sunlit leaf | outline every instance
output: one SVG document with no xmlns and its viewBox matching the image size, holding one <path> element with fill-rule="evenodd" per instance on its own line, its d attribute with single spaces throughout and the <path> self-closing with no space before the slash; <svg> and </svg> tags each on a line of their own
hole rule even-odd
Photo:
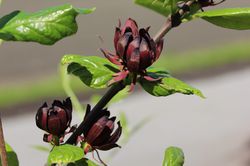
<svg viewBox="0 0 250 166">
<path fill-rule="evenodd" d="M 175 93 L 180 93 L 188 95 L 193 95 L 193 94 L 201 97 L 204 98 L 204 97 L 201 91 L 195 88 L 194 88 L 187 84 L 177 79 L 172 77 L 167 73 L 163 71 L 158 70 L 160 71 L 155 70 L 155 72 L 151 72 L 150 74 L 152 78 L 152 76 L 155 78 L 162 78 L 161 80 L 157 81 L 147 81 L 147 80 L 142 78 L 140 81 L 139 81 L 143 88 L 143 89 L 149 93 L 154 96 L 168 96 Z"/>
<path fill-rule="evenodd" d="M 28 13 L 20 11 L 15 11 L 5 16 L 0 19 L 0 39 L 7 41 L 28 41 L 37 42 L 41 44 L 50 45 L 54 44 L 54 43 L 63 38 L 71 35 L 77 33 L 77 24 L 75 19 L 78 14 L 87 14 L 92 12 L 95 10 L 94 8 L 90 9 L 85 8 L 79 9 L 81 8 L 75 8 L 71 5 L 61 5 L 63 6 L 52 7 L 33 13 Z"/>
<path fill-rule="evenodd" d="M 250 8 L 228 8 L 226 9 L 221 9 L 211 10 L 203 12 L 196 13 L 192 18 L 201 18 L 215 25 L 225 28 L 240 30 L 249 30 L 250 28 Z"/>
<path fill-rule="evenodd" d="M 65 144 L 66 145 L 57 146 L 56 145 L 50 153 L 48 157 L 48 165 L 55 164 L 63 164 L 74 163 L 82 159 L 83 159 L 84 155 L 83 149 L 79 147 L 71 145 Z"/>
<path fill-rule="evenodd" d="M 135 0 L 134 2 L 137 4 L 152 10 L 166 17 L 170 15 L 171 14 L 176 12 L 178 8 L 178 2 L 184 2 L 189 0 Z"/>
<path fill-rule="evenodd" d="M 68 69 L 67 69 L 69 74 L 73 74 L 81 79 L 83 83 L 90 87 L 95 88 L 107 88 L 108 86 L 109 81 L 113 78 L 113 74 L 119 71 L 117 68 L 118 67 L 107 60 L 107 59 L 95 56 L 90 56 L 70 55 L 65 55 L 62 60 L 62 64 L 69 64 Z"/>
</svg>

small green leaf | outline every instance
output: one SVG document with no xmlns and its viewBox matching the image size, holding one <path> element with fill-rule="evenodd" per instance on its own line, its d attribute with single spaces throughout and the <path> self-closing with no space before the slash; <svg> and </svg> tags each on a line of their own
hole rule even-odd
<svg viewBox="0 0 250 166">
<path fill-rule="evenodd" d="M 171 14 L 171 7 L 172 6 L 168 5 L 169 4 L 165 2 L 165 3 L 161 1 L 153 0 L 135 0 L 134 2 L 139 5 L 143 6 L 152 10 L 164 16 L 169 16 L 167 15 Z"/>
<path fill-rule="evenodd" d="M 66 145 L 57 146 L 56 145 L 50 153 L 48 157 L 48 165 L 55 164 L 63 164 L 74 163 L 82 159 L 83 159 L 84 155 L 83 149 L 79 147 L 71 145 L 65 144 Z"/>
<path fill-rule="evenodd" d="M 67 69 L 69 74 L 73 74 L 81 79 L 83 83 L 92 88 L 98 88 L 96 89 L 103 88 L 107 88 L 108 86 L 108 82 L 113 78 L 113 74 L 119 72 L 119 71 L 116 66 L 107 60 L 107 59 L 95 56 L 90 56 L 70 55 L 65 55 L 62 60 L 62 64 L 69 64 L 68 69 Z"/>
<path fill-rule="evenodd" d="M 152 10 L 166 17 L 173 13 L 175 13 L 178 8 L 177 5 L 178 2 L 183 1 L 188 1 L 186 0 L 135 0 L 134 2 L 139 5 L 143 6 Z"/>
<path fill-rule="evenodd" d="M 163 166 L 183 166 L 184 162 L 184 154 L 182 150 L 183 149 L 181 149 L 177 147 L 170 147 L 166 149 L 163 163 Z"/>
<path fill-rule="evenodd" d="M 160 76 L 157 76 L 157 73 L 165 73 L 162 71 L 156 71 L 156 72 L 151 74 L 151 75 L 154 74 L 155 75 L 154 78 L 161 77 L 162 79 L 158 81 L 148 81 L 144 79 L 143 78 L 139 81 L 143 88 L 143 89 L 149 93 L 154 96 L 167 96 L 176 93 L 180 93 L 188 95 L 192 95 L 194 94 L 203 98 L 205 98 L 204 97 L 201 91 L 192 87 L 189 85 L 181 81 L 166 74 L 165 75 L 165 76 L 161 74 Z"/>
<path fill-rule="evenodd" d="M 96 8 L 88 9 L 84 8 L 82 9 L 78 8 L 76 9 L 71 5 L 67 5 L 60 6 L 48 8 L 34 13 L 28 13 L 19 11 L 15 11 L 5 16 L 0 19 L 0 39 L 8 41 L 28 41 L 37 42 L 41 44 L 50 45 L 65 37 L 77 33 L 77 24 L 75 19 L 78 14 L 87 14 L 93 12 Z"/>
<path fill-rule="evenodd" d="M 250 8 L 228 8 L 226 9 L 221 9 L 211 10 L 203 12 L 195 13 L 197 14 L 193 15 L 193 18 L 201 18 L 215 25 L 225 28 L 240 30 L 249 30 L 250 28 Z"/>
<path fill-rule="evenodd" d="M 6 143 L 5 145 L 7 154 L 8 164 L 10 166 L 18 166 L 19 164 L 18 158 L 16 153 L 14 151 L 9 144 Z M 1 157 L 0 160 L 0 166 L 2 165 L 1 162 Z"/>
</svg>

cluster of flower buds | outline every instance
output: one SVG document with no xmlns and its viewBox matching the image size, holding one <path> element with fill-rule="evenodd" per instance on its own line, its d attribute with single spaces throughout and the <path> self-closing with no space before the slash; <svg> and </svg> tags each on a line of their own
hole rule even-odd
<svg viewBox="0 0 250 166">
<path fill-rule="evenodd" d="M 87 127 L 86 125 L 86 129 L 83 134 L 84 135 L 83 139 L 84 145 L 84 152 L 85 154 L 92 151 L 97 150 L 101 150 L 106 151 L 116 147 L 120 147 L 120 146 L 116 144 L 116 143 L 120 137 L 122 132 L 122 128 L 119 121 L 117 122 L 118 126 L 116 130 L 114 131 L 115 124 L 116 117 L 110 117 L 110 112 L 106 109 L 100 110 L 97 115 L 92 116 L 90 111 L 91 109 L 90 105 L 88 105 L 84 120 L 91 118 L 91 122 Z"/>
<path fill-rule="evenodd" d="M 102 49 L 102 51 L 107 59 L 111 62 L 115 64 L 120 66 L 121 72 L 115 74 L 113 79 L 110 83 L 118 82 L 125 79 L 127 76 L 131 76 L 132 80 L 131 89 L 132 90 L 135 83 L 136 83 L 137 75 L 140 75 L 146 79 L 150 81 L 155 81 L 155 79 L 148 76 L 145 69 L 152 65 L 159 57 L 161 53 L 163 46 L 163 40 L 161 40 L 157 43 L 151 38 L 148 32 L 149 31 L 149 27 L 145 29 L 138 29 L 137 23 L 133 19 L 129 18 L 123 27 L 121 27 L 121 23 L 119 23 L 119 27 L 116 28 L 115 32 L 114 41 L 114 45 L 116 52 L 115 54 L 111 54 L 111 53 L 107 51 Z"/>
<path fill-rule="evenodd" d="M 116 143 L 120 137 L 122 132 L 122 128 L 119 121 L 117 123 L 118 127 L 114 132 L 116 117 L 110 117 L 110 112 L 106 109 L 100 110 L 96 113 L 92 115 L 90 105 L 87 105 L 86 115 L 85 113 L 84 121 L 88 119 L 91 123 L 85 126 L 85 129 L 83 133 L 83 137 L 80 136 L 78 141 L 82 141 L 84 144 L 84 153 L 93 152 L 93 151 L 102 150 L 106 151 L 116 147 L 121 147 Z M 62 142 L 64 137 L 68 132 L 65 131 L 69 128 L 69 132 L 74 131 L 75 127 L 69 127 L 72 119 L 72 106 L 70 98 L 68 98 L 63 102 L 56 100 L 54 101 L 51 107 L 48 107 L 47 103 L 44 103 L 38 110 L 36 116 L 36 125 L 41 129 L 50 134 L 44 134 L 44 141 L 53 143 L 54 145 L 58 145 Z"/>
<path fill-rule="evenodd" d="M 49 133 L 44 135 L 44 141 L 47 142 L 51 142 L 55 141 L 54 139 L 55 137 L 59 139 L 60 139 L 61 143 L 66 133 L 65 131 L 70 127 L 70 125 L 72 118 L 72 104 L 70 98 L 67 98 L 66 100 L 62 102 L 57 100 L 54 100 L 51 107 L 48 107 L 47 103 L 44 103 L 38 110 L 36 116 L 36 125 L 41 129 Z M 56 144 L 59 144 L 57 143 L 53 142 Z"/>
</svg>

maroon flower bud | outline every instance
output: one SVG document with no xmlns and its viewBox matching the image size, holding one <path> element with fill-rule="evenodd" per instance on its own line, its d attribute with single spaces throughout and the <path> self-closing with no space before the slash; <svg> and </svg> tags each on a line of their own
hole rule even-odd
<svg viewBox="0 0 250 166">
<path fill-rule="evenodd" d="M 70 125 L 72 117 L 72 104 L 70 98 L 68 98 L 63 102 L 56 100 L 55 99 L 51 107 L 48 107 L 47 103 L 45 103 L 39 108 L 37 113 L 36 116 L 36 125 L 41 129 L 59 138 L 64 136 L 65 132 L 65 131 Z M 51 140 L 52 139 L 47 140 L 52 136 L 45 135 L 44 140 L 47 141 Z"/>
<path fill-rule="evenodd" d="M 118 123 L 117 121 L 118 127 L 114 132 L 114 125 L 116 117 L 111 117 L 110 119 L 110 112 L 106 109 L 99 111 L 99 115 L 92 116 L 90 112 L 90 105 L 88 105 L 87 110 L 85 117 L 85 119 L 87 118 L 91 118 L 93 122 L 89 125 L 84 133 L 84 142 L 86 142 L 84 149 L 84 152 L 87 153 L 90 151 L 99 149 L 100 150 L 105 150 L 103 151 L 109 150 L 116 147 L 120 147 L 116 143 L 120 137 L 122 132 L 122 129 L 119 121 Z"/>
<path fill-rule="evenodd" d="M 120 27 L 120 22 L 118 27 L 116 29 L 114 38 L 114 42 L 116 54 L 114 55 L 104 50 L 102 50 L 106 58 L 107 58 L 114 64 L 122 66 L 122 71 L 116 74 L 114 80 L 111 82 L 117 82 L 122 80 L 126 78 L 130 72 L 133 76 L 132 85 L 136 82 L 137 75 L 146 76 L 145 78 L 153 81 L 154 79 L 147 76 L 146 72 L 146 68 L 152 65 L 159 57 L 161 53 L 163 46 L 163 39 L 156 44 L 150 36 L 148 32 L 149 28 L 143 29 L 138 30 L 138 27 L 136 22 L 130 18 L 129 18 L 123 27 Z"/>
</svg>

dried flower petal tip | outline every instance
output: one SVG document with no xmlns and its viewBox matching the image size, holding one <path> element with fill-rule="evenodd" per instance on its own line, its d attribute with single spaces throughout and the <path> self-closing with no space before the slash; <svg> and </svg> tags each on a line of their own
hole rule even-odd
<svg viewBox="0 0 250 166">
<path fill-rule="evenodd" d="M 154 63 L 159 57 L 162 51 L 163 47 L 163 39 L 156 43 L 154 41 L 150 36 L 148 32 L 150 27 L 138 29 L 138 25 L 133 19 L 129 18 L 125 23 L 125 25 L 121 27 L 120 25 L 116 28 L 114 38 L 114 45 L 116 53 L 112 54 L 107 51 L 103 50 L 102 51 L 106 58 L 111 62 L 121 67 L 121 72 L 117 73 L 114 78 L 111 82 L 112 83 L 118 82 L 125 79 L 129 76 L 131 76 L 131 85 L 133 86 L 136 82 L 137 76 L 147 76 L 145 77 L 152 81 L 155 80 L 148 77 L 151 77 L 147 75 L 146 69 Z"/>
<path fill-rule="evenodd" d="M 120 137 L 122 132 L 122 128 L 120 124 L 120 122 L 117 122 L 118 126 L 116 130 L 114 132 L 116 117 L 110 117 L 110 113 L 107 109 L 101 110 L 100 110 L 98 115 L 92 115 L 90 111 L 90 105 L 88 105 L 86 113 L 84 120 L 88 118 L 92 119 L 92 123 L 90 124 L 86 127 L 86 131 L 84 131 L 84 137 L 83 141 L 85 142 L 84 151 L 86 153 L 96 150 L 101 150 L 106 151 L 116 147 L 120 147 L 120 146 L 116 144 L 116 143 Z"/>
<path fill-rule="evenodd" d="M 49 133 L 50 134 L 45 134 L 44 139 L 44 141 L 49 142 L 53 141 L 51 136 L 54 136 L 58 138 L 63 138 L 66 133 L 66 129 L 70 127 L 70 125 L 72 118 L 72 104 L 70 98 L 67 98 L 66 100 L 62 102 L 57 100 L 54 100 L 51 107 L 48 107 L 47 103 L 44 103 L 38 110 L 36 116 L 36 125 L 41 129 Z"/>
<path fill-rule="evenodd" d="M 218 5 L 226 1 L 227 0 L 221 0 L 221 1 L 216 3 L 216 2 L 213 1 L 215 0 L 198 0 L 198 3 L 202 6 L 200 7 L 205 7 Z"/>
</svg>

